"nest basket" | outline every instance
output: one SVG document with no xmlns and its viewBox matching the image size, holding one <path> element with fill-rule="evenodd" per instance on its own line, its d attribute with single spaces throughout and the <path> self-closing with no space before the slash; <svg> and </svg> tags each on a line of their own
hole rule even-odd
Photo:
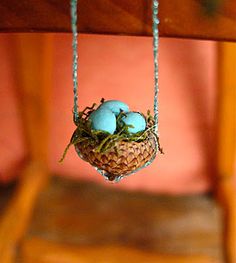
<svg viewBox="0 0 236 263">
<path fill-rule="evenodd" d="M 134 135 L 128 133 L 128 126 L 122 126 L 122 128 L 118 129 L 115 134 L 110 135 L 100 131 L 95 131 L 91 129 L 91 123 L 89 119 L 90 114 L 95 110 L 96 104 L 91 107 L 86 107 L 79 115 L 77 127 L 68 146 L 67 147 L 61 160 L 63 160 L 70 145 L 74 145 L 79 157 L 88 162 L 102 173 L 109 181 L 117 181 L 123 177 L 128 175 L 136 171 L 145 166 L 155 158 L 157 151 L 161 151 L 159 144 L 159 140 L 153 129 L 154 121 L 149 111 L 146 117 L 146 130 Z M 122 111 L 117 118 L 117 124 L 124 114 Z"/>
<path fill-rule="evenodd" d="M 157 139 L 154 134 L 150 132 L 146 139 L 140 142 L 130 141 L 121 140 L 115 143 L 111 148 L 104 152 L 97 152 L 95 145 L 88 141 L 83 141 L 75 144 L 75 148 L 80 157 L 94 166 L 104 171 L 106 176 L 108 180 L 113 181 L 121 176 L 125 176 L 137 170 L 142 167 L 153 158 L 156 153 L 156 141 Z"/>
</svg>

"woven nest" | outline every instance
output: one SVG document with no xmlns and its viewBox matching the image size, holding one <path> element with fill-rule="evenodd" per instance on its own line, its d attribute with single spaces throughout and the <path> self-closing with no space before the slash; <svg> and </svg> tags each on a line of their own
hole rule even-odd
<svg viewBox="0 0 236 263">
<path fill-rule="evenodd" d="M 153 158 L 157 151 L 156 146 L 157 145 L 156 140 L 155 134 L 149 133 L 149 136 L 145 140 L 141 142 L 129 141 L 123 141 L 123 140 L 116 142 L 114 146 L 105 152 L 97 152 L 93 144 L 88 141 L 80 142 L 75 144 L 75 148 L 81 158 L 88 162 L 92 165 L 102 170 L 106 173 L 106 177 L 111 181 L 112 181 L 121 176 L 125 176 L 142 167 L 149 161 Z"/>
<path fill-rule="evenodd" d="M 130 134 L 128 131 L 129 126 L 125 125 L 124 123 L 118 128 L 114 134 L 108 134 L 101 131 L 94 131 L 91 127 L 91 123 L 89 119 L 90 114 L 96 109 L 96 103 L 91 107 L 86 107 L 83 111 L 79 113 L 79 117 L 76 123 L 77 127 L 72 137 L 70 142 L 66 148 L 61 160 L 62 162 L 70 145 L 74 145 L 79 157 L 88 162 L 93 166 L 97 168 L 111 181 L 117 181 L 121 178 L 143 167 L 150 161 L 154 159 L 158 151 L 162 153 L 162 149 L 160 147 L 158 138 L 154 131 L 154 121 L 149 111 L 145 117 L 146 123 L 146 130 L 135 134 Z M 118 125 L 124 114 L 126 113 L 121 112 L 116 118 Z"/>
</svg>

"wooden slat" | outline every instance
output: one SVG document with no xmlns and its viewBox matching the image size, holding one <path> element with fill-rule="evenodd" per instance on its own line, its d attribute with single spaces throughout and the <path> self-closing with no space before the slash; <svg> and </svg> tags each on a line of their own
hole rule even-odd
<svg viewBox="0 0 236 263">
<path fill-rule="evenodd" d="M 97 245 L 112 245 L 133 247 L 139 249 L 145 249 L 154 253 L 191 256 L 198 255 L 204 255 L 220 261 L 222 257 L 221 226 L 222 226 L 221 213 L 217 205 L 211 198 L 199 195 L 177 196 L 163 196 L 137 192 L 138 191 L 129 192 L 100 186 L 93 183 L 88 183 L 62 178 L 54 178 L 41 194 L 35 207 L 31 225 L 25 238 L 46 238 L 50 241 L 80 247 L 86 245 L 90 246 Z"/>
<path fill-rule="evenodd" d="M 218 62 L 219 72 L 219 86 L 218 115 L 217 119 L 218 127 L 218 150 L 217 163 L 218 181 L 216 181 L 217 193 L 220 200 L 223 206 L 225 214 L 225 228 L 224 234 L 225 254 L 227 263 L 236 263 L 236 195 L 234 183 L 236 150 L 235 148 L 236 142 L 236 74 L 236 43 L 221 43 L 219 46 L 219 57 Z"/>
<path fill-rule="evenodd" d="M 112 245 L 106 246 L 86 246 L 78 247 L 64 244 L 60 244 L 51 242 L 41 239 L 29 239 L 24 242 L 22 249 L 21 261 L 19 262 L 26 263 L 79 263 L 90 263 L 94 262 L 99 263 L 103 263 L 107 262 L 112 263 L 128 263 L 132 262 L 141 263 L 145 262 L 148 263 L 215 263 L 217 262 L 209 257 L 205 256 L 198 255 L 194 256 L 168 255 L 162 255 L 145 251 L 140 250 L 128 247 L 116 246 Z"/>
<path fill-rule="evenodd" d="M 32 163 L 25 168 L 24 172 L 23 170 L 21 181 L 16 192 L 13 197 L 10 201 L 6 210 L 4 214 L 1 215 L 0 222 L 0 262 L 7 263 L 11 263 L 15 262 L 14 260 L 17 246 L 19 242 L 23 236 L 28 226 L 37 196 L 40 191 L 45 183 L 47 178 L 48 172 L 45 168 L 40 166 L 36 163 Z"/>
<path fill-rule="evenodd" d="M 229 40 L 236 41 L 236 0 L 223 1 L 213 0 L 174 0 L 168 1 L 164 0 L 160 0 L 160 32 L 161 36 L 223 40 Z M 151 25 L 151 10 L 152 0 L 95 0 L 91 1 L 85 0 L 79 0 L 79 31 L 85 33 L 119 34 L 130 35 L 151 35 L 152 30 Z M 0 32 L 70 32 L 70 11 L 69 0 L 10 0 L 1 0 L 0 5 Z"/>
<path fill-rule="evenodd" d="M 219 52 L 218 65 L 219 69 L 218 76 L 219 76 L 218 83 L 218 126 L 218 134 L 219 138 L 218 145 L 218 169 L 220 177 L 227 178 L 232 178 L 234 171 L 235 152 L 236 138 L 236 72 L 236 43 L 221 43 L 218 50 Z"/>
<path fill-rule="evenodd" d="M 52 54 L 53 50 L 52 39 L 52 35 L 42 34 L 16 34 L 14 37 L 15 46 L 13 51 L 15 56 L 16 69 L 15 70 L 17 82 L 17 86 L 16 88 L 18 92 L 19 104 L 22 115 L 24 133 L 28 151 L 29 151 L 30 158 L 44 164 L 47 163 L 48 157 L 48 145 L 49 123 L 49 103 L 52 79 Z"/>
<path fill-rule="evenodd" d="M 48 144 L 48 126 L 49 98 L 51 83 L 52 49 L 52 35 L 30 34 L 22 35 L 14 36 L 16 46 L 14 50 L 16 53 L 15 67 L 18 76 L 17 89 L 21 95 L 19 98 L 19 103 L 22 113 L 26 138 L 29 154 L 29 163 L 22 174 L 20 182 L 16 192 L 7 207 L 5 213 L 1 215 L 0 222 L 0 262 L 6 263 L 10 263 L 14 262 L 14 258 L 17 245 L 23 236 L 28 226 L 31 217 L 32 211 L 38 195 L 49 176 L 47 160 Z"/>
</svg>

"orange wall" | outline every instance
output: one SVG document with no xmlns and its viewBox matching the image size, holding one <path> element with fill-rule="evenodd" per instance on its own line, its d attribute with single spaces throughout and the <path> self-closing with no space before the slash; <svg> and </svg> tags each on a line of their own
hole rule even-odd
<svg viewBox="0 0 236 263">
<path fill-rule="evenodd" d="M 207 190 L 210 186 L 209 173 L 211 169 L 213 153 L 211 147 L 214 143 L 213 138 L 216 94 L 215 85 L 215 62 L 216 58 L 214 42 L 170 39 L 161 39 L 160 48 L 160 127 L 161 143 L 164 148 L 165 155 L 158 157 L 152 166 L 122 181 L 118 186 L 133 189 L 139 188 L 152 191 L 177 193 L 190 192 L 201 192 Z M 140 110 L 145 112 L 153 107 L 153 74 L 152 39 L 145 37 L 133 37 L 80 35 L 79 40 L 79 96 L 80 109 L 95 102 L 99 102 L 102 96 L 106 99 L 118 99 L 127 102 L 133 110 Z M 73 177 L 80 177 L 105 183 L 102 177 L 91 167 L 77 157 L 73 149 L 71 149 L 63 165 L 58 164 L 58 160 L 74 129 L 71 113 L 72 108 L 71 53 L 71 36 L 67 34 L 55 34 L 54 39 L 54 57 L 53 82 L 51 104 L 51 118 L 50 161 L 52 172 Z M 0 54 L 1 58 L 0 73 L 1 80 L 0 97 L 1 130 L 0 137 L 2 147 L 1 151 L 4 157 L 0 158 L 0 175 L 3 181 L 15 171 L 15 165 L 25 154 L 18 108 L 16 92 L 17 84 L 14 77 L 14 60 L 11 56 L 12 40 L 12 35 L 0 35 Z"/>
</svg>

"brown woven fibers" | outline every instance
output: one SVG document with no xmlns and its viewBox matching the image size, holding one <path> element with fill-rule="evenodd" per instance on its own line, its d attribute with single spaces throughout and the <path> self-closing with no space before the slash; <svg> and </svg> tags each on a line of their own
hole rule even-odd
<svg viewBox="0 0 236 263">
<path fill-rule="evenodd" d="M 76 151 L 80 154 L 83 159 L 88 162 L 92 165 L 108 173 L 108 179 L 112 181 L 117 177 L 121 175 L 125 175 L 141 167 L 146 163 L 153 157 L 157 150 L 155 134 L 150 133 L 146 140 L 141 142 L 129 141 L 120 141 L 116 142 L 114 146 L 105 152 L 96 152 L 94 149 L 94 145 L 90 144 L 88 141 L 75 144 Z"/>
</svg>

